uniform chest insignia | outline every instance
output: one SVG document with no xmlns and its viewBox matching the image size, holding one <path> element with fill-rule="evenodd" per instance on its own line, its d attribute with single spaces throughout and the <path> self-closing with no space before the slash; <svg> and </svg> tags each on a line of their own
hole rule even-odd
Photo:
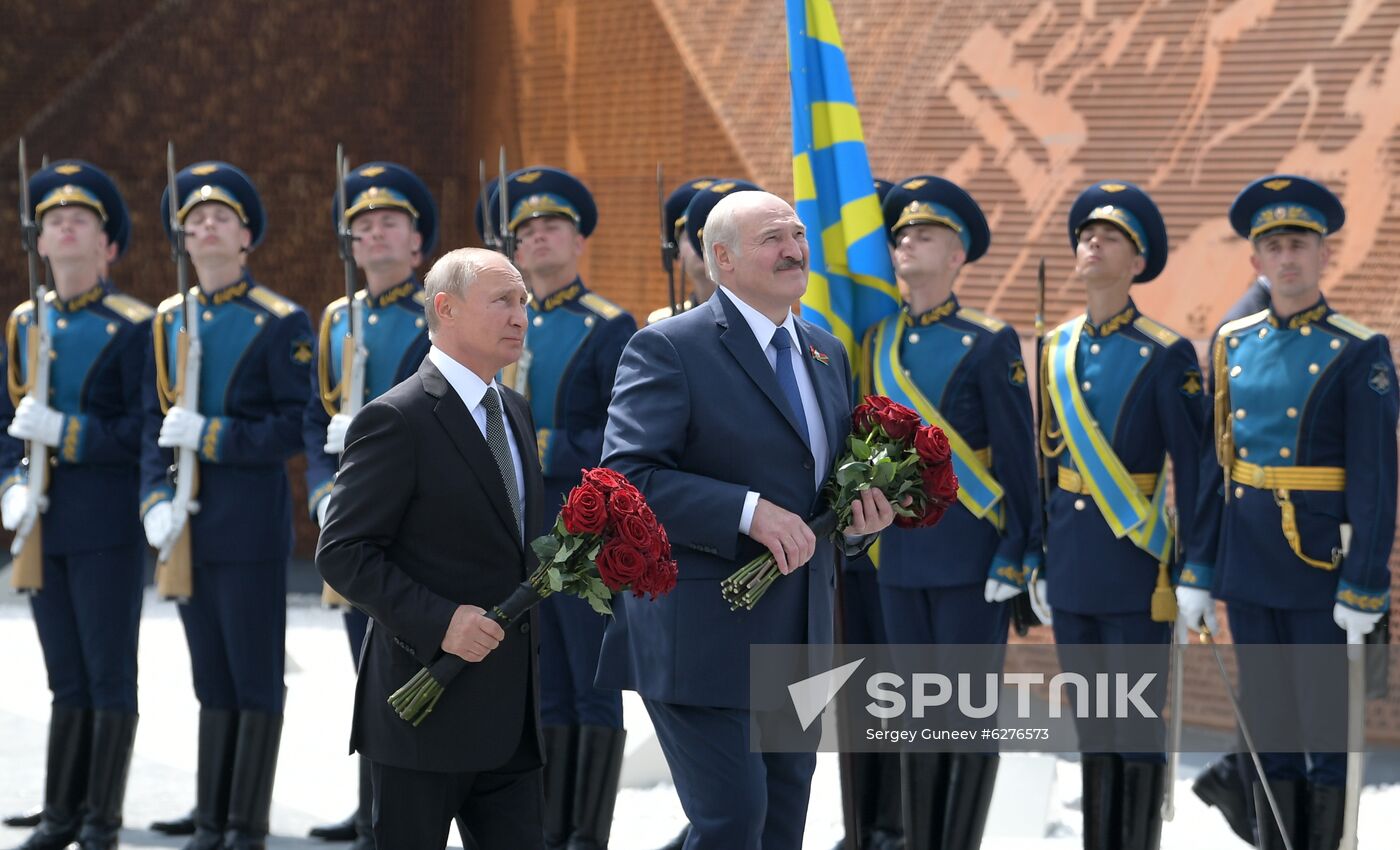
<svg viewBox="0 0 1400 850">
<path fill-rule="evenodd" d="M 1011 384 L 1015 386 L 1025 386 L 1027 379 L 1027 375 L 1025 365 L 1022 359 L 1017 358 L 1010 366 L 1009 369 L 1008 379 Z"/>
<path fill-rule="evenodd" d="M 1382 361 L 1377 361 L 1371 367 L 1368 384 L 1377 394 L 1383 396 L 1389 393 L 1393 385 L 1389 364 Z"/>
<path fill-rule="evenodd" d="M 1182 394 L 1191 397 L 1197 396 L 1202 392 L 1203 386 L 1203 382 L 1201 372 L 1197 369 L 1190 369 L 1185 373 L 1181 387 Z"/>
<path fill-rule="evenodd" d="M 292 341 L 291 348 L 291 358 L 293 362 L 299 365 L 306 365 L 310 363 L 313 357 L 311 339 L 300 338 Z"/>
</svg>

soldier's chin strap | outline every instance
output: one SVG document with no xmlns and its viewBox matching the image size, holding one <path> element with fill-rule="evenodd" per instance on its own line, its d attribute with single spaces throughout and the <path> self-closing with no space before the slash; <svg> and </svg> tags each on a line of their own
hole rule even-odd
<svg viewBox="0 0 1400 850">
<path fill-rule="evenodd" d="M 1291 837 L 1283 819 L 1270 782 L 1264 770 L 1233 686 L 1218 647 L 1208 626 L 1202 623 L 1200 629 L 1201 639 L 1211 647 L 1221 678 L 1233 712 L 1266 798 L 1285 850 L 1294 850 Z"/>
</svg>

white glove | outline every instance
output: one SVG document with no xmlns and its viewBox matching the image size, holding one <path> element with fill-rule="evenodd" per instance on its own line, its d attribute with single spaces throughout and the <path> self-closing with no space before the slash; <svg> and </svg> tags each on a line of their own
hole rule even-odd
<svg viewBox="0 0 1400 850">
<path fill-rule="evenodd" d="M 1219 632 L 1215 602 L 1208 590 L 1180 585 L 1176 590 L 1179 623 L 1192 631 L 1202 632 L 1202 622 L 1214 637 Z"/>
<path fill-rule="evenodd" d="M 984 598 L 987 603 L 992 604 L 1003 602 L 1012 598 L 1023 592 L 1025 589 L 991 578 L 987 578 L 984 590 Z"/>
<path fill-rule="evenodd" d="M 50 447 L 59 446 L 64 418 L 63 414 L 26 396 L 18 406 L 8 432 L 11 436 L 21 440 L 36 441 Z"/>
<path fill-rule="evenodd" d="M 178 406 L 171 408 L 164 418 L 157 440 L 158 446 L 165 448 L 181 448 L 198 450 L 206 421 L 206 417 Z"/>
<path fill-rule="evenodd" d="M 1048 581 L 1044 579 L 1039 579 L 1028 586 L 1029 598 L 1033 611 L 1043 624 L 1051 625 L 1053 621 L 1052 610 L 1048 601 Z"/>
<path fill-rule="evenodd" d="M 1371 613 L 1359 611 L 1336 602 L 1333 612 L 1334 623 L 1348 633 L 1349 643 L 1360 643 L 1362 638 L 1373 630 L 1383 615 L 1379 613 Z"/>
<path fill-rule="evenodd" d="M 324 527 L 325 523 L 329 500 L 328 495 L 321 498 L 317 504 L 316 509 L 316 516 L 319 527 Z"/>
<path fill-rule="evenodd" d="M 346 414 L 336 414 L 331 419 L 327 428 L 326 441 L 324 447 L 325 453 L 332 455 L 341 454 L 344 450 L 345 437 L 353 417 Z"/>
<path fill-rule="evenodd" d="M 29 491 L 26 485 L 15 484 L 6 489 L 0 497 L 0 523 L 5 530 L 14 531 L 18 527 L 29 507 Z"/>
<path fill-rule="evenodd" d="M 174 531 L 174 521 L 172 504 L 168 501 L 160 501 L 148 510 L 142 521 L 148 543 L 153 549 L 160 551 L 169 540 Z"/>
</svg>

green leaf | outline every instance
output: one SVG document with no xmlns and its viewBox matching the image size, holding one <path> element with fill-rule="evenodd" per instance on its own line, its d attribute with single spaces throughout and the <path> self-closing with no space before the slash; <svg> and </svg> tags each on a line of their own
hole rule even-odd
<svg viewBox="0 0 1400 850">
<path fill-rule="evenodd" d="M 839 469 L 836 475 L 837 485 L 843 488 L 858 484 L 864 481 L 869 477 L 871 469 L 869 464 L 860 462 L 852 462 Z"/>
<path fill-rule="evenodd" d="M 559 569 L 551 567 L 548 571 L 548 585 L 551 591 L 557 593 L 563 590 L 563 577 Z"/>
<path fill-rule="evenodd" d="M 869 459 L 872 453 L 870 446 L 863 441 L 852 437 L 850 447 L 852 456 L 859 461 L 865 461 Z"/>
<path fill-rule="evenodd" d="M 594 611 L 600 614 L 608 616 L 612 616 L 612 610 L 608 600 L 591 594 L 586 594 L 584 597 L 588 602 Z"/>
<path fill-rule="evenodd" d="M 893 481 L 895 470 L 895 464 L 887 459 L 884 459 L 874 465 L 872 479 L 872 485 L 876 488 L 883 489 L 889 486 Z"/>
<path fill-rule="evenodd" d="M 532 548 L 542 563 L 547 563 L 553 560 L 560 547 L 560 543 L 559 538 L 553 535 L 543 535 L 532 542 Z"/>
</svg>

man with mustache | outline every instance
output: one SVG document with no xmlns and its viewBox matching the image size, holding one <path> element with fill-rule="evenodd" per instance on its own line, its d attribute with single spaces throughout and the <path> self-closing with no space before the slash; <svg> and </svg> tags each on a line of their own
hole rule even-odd
<svg viewBox="0 0 1400 850">
<path fill-rule="evenodd" d="M 658 600 L 620 599 L 605 637 L 597 683 L 605 687 L 638 691 L 651 716 L 691 827 L 686 850 L 796 850 L 801 847 L 815 754 L 753 752 L 749 734 L 751 714 L 771 707 L 750 705 L 748 658 L 752 644 L 831 643 L 833 627 L 835 549 L 829 541 L 817 540 L 807 523 L 824 504 L 819 491 L 850 430 L 852 381 L 845 350 L 835 338 L 791 313 L 806 288 L 809 253 L 806 230 L 789 204 L 767 192 L 745 191 L 723 197 L 710 213 L 702 235 L 706 265 L 719 289 L 706 305 L 641 330 L 624 351 L 610 408 L 603 463 L 633 480 L 666 527 L 677 554 L 681 579 L 671 594 Z M 731 611 L 721 592 L 720 580 L 766 549 L 783 573 L 753 612 Z M 893 509 L 874 489 L 856 505 L 847 541 L 877 533 L 892 523 Z"/>
<path fill-rule="evenodd" d="M 1233 228 L 1253 245 L 1253 268 L 1271 282 L 1271 304 L 1265 309 L 1221 327 L 1212 346 L 1214 457 L 1205 458 L 1194 537 L 1178 591 L 1182 619 L 1190 628 L 1215 627 L 1215 599 L 1225 600 L 1236 644 L 1338 644 L 1367 636 L 1390 609 L 1389 559 L 1394 535 L 1397 470 L 1395 435 L 1398 412 L 1395 369 L 1386 337 L 1335 311 L 1320 291 L 1320 279 L 1330 256 L 1330 238 L 1346 221 L 1341 201 L 1322 184 L 1298 175 L 1278 174 L 1257 179 L 1239 194 L 1229 212 Z M 1342 829 L 1346 754 L 1265 752 L 1260 754 L 1264 774 L 1252 784 L 1260 848 L 1283 848 L 1283 837 L 1265 797 L 1262 783 L 1268 781 L 1293 846 L 1325 850 L 1338 847 Z M 1305 697 L 1312 691 L 1345 692 L 1345 664 L 1332 669 L 1295 669 L 1282 687 L 1291 688 L 1302 705 L 1271 699 L 1268 711 L 1310 725 Z M 1243 663 L 1240 683 L 1247 700 L 1260 684 Z"/>
</svg>

